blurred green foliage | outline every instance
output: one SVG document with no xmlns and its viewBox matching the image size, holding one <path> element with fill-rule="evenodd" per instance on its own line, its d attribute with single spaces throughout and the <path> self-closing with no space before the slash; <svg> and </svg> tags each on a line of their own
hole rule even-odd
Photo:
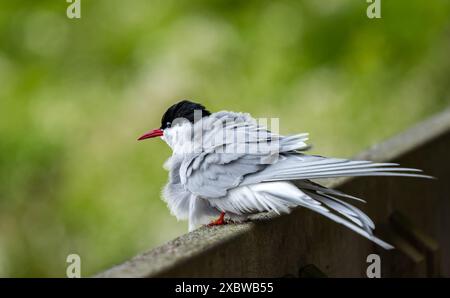
<svg viewBox="0 0 450 298">
<path fill-rule="evenodd" d="M 160 117 L 167 107 L 179 99 L 188 98 L 200 101 L 213 111 L 225 109 L 250 112 L 257 117 L 281 117 L 281 133 L 310 132 L 315 152 L 327 155 L 349 156 L 405 128 L 424 117 L 442 109 L 450 102 L 450 2 L 446 0 L 414 0 L 382 1 L 382 19 L 369 20 L 366 16 L 367 1 L 344 0 L 336 1 L 228 1 L 81 0 L 82 18 L 69 20 L 66 16 L 66 0 L 32 1 L 0 1 L 0 276 L 65 276 L 66 255 L 77 252 L 82 258 L 82 276 L 90 275 L 185 232 L 188 225 L 176 222 L 160 199 L 160 191 L 166 178 L 162 163 L 171 153 L 160 140 L 137 143 L 135 138 L 148 129 L 158 126 Z"/>
</svg>

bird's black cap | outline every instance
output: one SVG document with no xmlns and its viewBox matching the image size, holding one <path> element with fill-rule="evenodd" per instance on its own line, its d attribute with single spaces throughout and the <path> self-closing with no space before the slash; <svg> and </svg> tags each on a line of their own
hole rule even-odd
<svg viewBox="0 0 450 298">
<path fill-rule="evenodd" d="M 171 106 L 164 114 L 161 121 L 161 129 L 164 129 L 168 127 L 172 124 L 174 120 L 178 118 L 182 118 L 186 119 L 192 123 L 194 123 L 194 111 L 199 109 L 202 113 L 202 117 L 210 116 L 208 115 L 212 114 L 202 105 L 198 103 L 192 102 L 188 100 L 183 100 Z"/>
</svg>

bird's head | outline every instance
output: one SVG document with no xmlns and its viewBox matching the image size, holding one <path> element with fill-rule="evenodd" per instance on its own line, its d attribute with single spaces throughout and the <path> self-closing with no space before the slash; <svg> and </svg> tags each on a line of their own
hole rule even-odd
<svg viewBox="0 0 450 298">
<path fill-rule="evenodd" d="M 161 127 L 156 129 L 151 130 L 137 139 L 142 140 L 156 137 L 160 137 L 164 139 L 170 146 L 171 144 L 170 138 L 173 136 L 173 131 L 182 126 L 185 123 L 193 123 L 198 120 L 198 117 L 205 117 L 211 114 L 204 106 L 198 103 L 192 102 L 187 100 L 183 100 L 171 106 L 164 114 L 161 120 Z"/>
</svg>

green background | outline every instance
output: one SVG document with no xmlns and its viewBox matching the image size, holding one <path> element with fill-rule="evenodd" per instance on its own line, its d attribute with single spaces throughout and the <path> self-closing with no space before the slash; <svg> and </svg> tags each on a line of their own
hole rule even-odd
<svg viewBox="0 0 450 298">
<path fill-rule="evenodd" d="M 83 276 L 91 275 L 186 232 L 188 226 L 171 216 L 159 194 L 168 174 L 162 168 L 163 162 L 171 153 L 161 140 L 138 143 L 136 139 L 140 134 L 159 125 L 160 117 L 167 107 L 183 97 L 203 102 L 212 112 L 224 109 L 249 112 L 256 117 L 280 117 L 280 129 L 283 134 L 309 132 L 315 153 L 347 157 L 381 140 L 446 107 L 450 101 L 450 0 L 382 0 L 382 19 L 368 19 L 366 15 L 367 2 L 362 0 L 318 1 L 209 1 L 81 0 L 81 19 L 67 19 L 65 0 L 15 1 L 0 0 L 0 276 L 65 276 L 67 254 L 75 253 L 81 256 Z"/>
</svg>

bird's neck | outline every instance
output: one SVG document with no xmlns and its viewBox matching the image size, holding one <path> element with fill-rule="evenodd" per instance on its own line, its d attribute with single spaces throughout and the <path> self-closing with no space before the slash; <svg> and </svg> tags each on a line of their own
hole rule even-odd
<svg viewBox="0 0 450 298">
<path fill-rule="evenodd" d="M 165 130 L 164 135 L 164 140 L 171 148 L 174 154 L 183 154 L 192 153 L 194 149 L 193 128 L 192 123 L 184 123 L 184 124 Z"/>
</svg>

